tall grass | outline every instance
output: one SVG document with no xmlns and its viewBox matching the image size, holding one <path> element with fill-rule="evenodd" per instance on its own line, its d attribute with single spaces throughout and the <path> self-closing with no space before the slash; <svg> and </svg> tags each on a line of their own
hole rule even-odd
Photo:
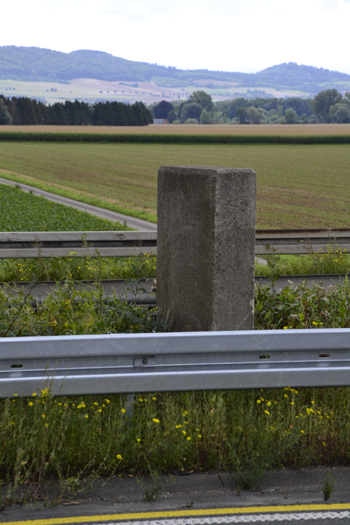
<svg viewBox="0 0 350 525">
<path fill-rule="evenodd" d="M 78 483 L 90 476 L 134 475 L 151 471 L 171 472 L 175 469 L 180 471 L 223 470 L 231 471 L 235 482 L 242 488 L 249 488 L 257 484 L 264 471 L 281 466 L 302 467 L 313 465 L 349 464 L 349 436 L 348 425 L 350 389 L 294 389 L 210 392 L 191 392 L 175 394 L 140 394 L 135 398 L 132 425 L 128 419 L 126 402 L 119 396 L 87 396 L 76 398 L 52 398 L 48 387 L 26 399 L 17 398 L 15 391 L 13 398 L 0 402 L 2 413 L 0 436 L 1 480 L 17 487 L 57 479 L 63 487 L 73 480 Z"/>
<path fill-rule="evenodd" d="M 346 251 L 335 245 L 328 245 L 328 253 L 320 253 L 314 252 L 309 255 L 270 255 L 264 256 L 268 263 L 267 265 L 263 265 L 256 262 L 255 269 L 255 275 L 260 276 L 274 277 L 280 275 L 311 275 L 334 274 L 349 274 L 350 270 L 350 254 Z"/>
<path fill-rule="evenodd" d="M 142 278 L 155 278 L 156 274 L 156 257 L 146 256 L 140 256 L 121 258 L 116 257 L 112 258 L 92 257 L 81 258 L 75 256 L 73 251 L 71 256 L 66 258 L 60 257 L 29 259 L 14 259 L 0 260 L 0 282 L 19 282 L 42 281 L 64 281 L 66 278 L 76 280 L 99 280 L 136 278 L 142 276 Z"/>
</svg>

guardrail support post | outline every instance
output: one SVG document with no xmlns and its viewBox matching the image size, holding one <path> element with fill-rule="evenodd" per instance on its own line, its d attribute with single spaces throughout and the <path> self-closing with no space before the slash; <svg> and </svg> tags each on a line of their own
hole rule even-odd
<svg viewBox="0 0 350 525">
<path fill-rule="evenodd" d="M 254 265 L 255 241 L 256 174 L 253 170 L 194 166 L 164 166 L 159 169 L 158 178 L 157 303 L 164 311 L 166 321 L 175 331 L 245 330 L 253 329 L 254 309 Z"/>
</svg>

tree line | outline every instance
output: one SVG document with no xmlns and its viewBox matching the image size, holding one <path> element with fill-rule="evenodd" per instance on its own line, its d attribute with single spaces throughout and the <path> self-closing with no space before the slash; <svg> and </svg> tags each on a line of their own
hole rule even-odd
<svg viewBox="0 0 350 525">
<path fill-rule="evenodd" d="M 187 100 L 179 102 L 175 100 L 171 103 L 164 100 L 157 104 L 150 105 L 154 118 L 165 119 L 170 123 L 205 124 L 223 124 L 227 123 L 238 124 L 272 124 L 321 123 L 350 123 L 350 92 L 346 92 L 344 96 L 335 89 L 320 91 L 314 98 L 289 97 L 285 98 L 263 98 L 249 99 L 241 97 L 231 100 L 213 102 L 211 96 L 203 91 L 194 91 Z"/>
<path fill-rule="evenodd" d="M 0 96 L 0 124 L 27 125 L 88 125 L 111 126 L 144 126 L 153 123 L 153 118 L 149 109 L 141 102 L 136 102 L 133 104 L 127 104 L 120 102 L 98 102 L 92 105 L 76 100 L 74 102 L 67 100 L 64 103 L 58 102 L 52 105 L 47 105 L 42 102 L 26 97 L 15 97 L 9 98 Z"/>
</svg>

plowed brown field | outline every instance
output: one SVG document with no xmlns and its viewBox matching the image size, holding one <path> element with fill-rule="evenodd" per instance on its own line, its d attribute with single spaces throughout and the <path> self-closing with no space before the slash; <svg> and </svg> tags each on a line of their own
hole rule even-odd
<svg viewBox="0 0 350 525">
<path fill-rule="evenodd" d="M 117 127 L 111 126 L 0 126 L 0 131 L 33 132 L 96 133 L 133 133 L 140 134 L 144 133 L 185 134 L 202 134 L 211 135 L 213 134 L 258 135 L 337 135 L 350 134 L 350 124 L 338 124 L 274 125 L 182 125 L 159 124 L 161 125 L 137 126 L 121 126 Z"/>
</svg>

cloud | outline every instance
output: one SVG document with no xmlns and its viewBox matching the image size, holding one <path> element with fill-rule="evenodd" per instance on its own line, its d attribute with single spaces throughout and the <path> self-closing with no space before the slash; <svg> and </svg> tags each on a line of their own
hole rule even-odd
<svg viewBox="0 0 350 525">
<path fill-rule="evenodd" d="M 147 12 L 148 10 L 148 8 L 143 4 L 136 2 L 134 2 L 127 5 L 127 10 L 129 13 L 136 14 L 142 14 Z"/>
</svg>

